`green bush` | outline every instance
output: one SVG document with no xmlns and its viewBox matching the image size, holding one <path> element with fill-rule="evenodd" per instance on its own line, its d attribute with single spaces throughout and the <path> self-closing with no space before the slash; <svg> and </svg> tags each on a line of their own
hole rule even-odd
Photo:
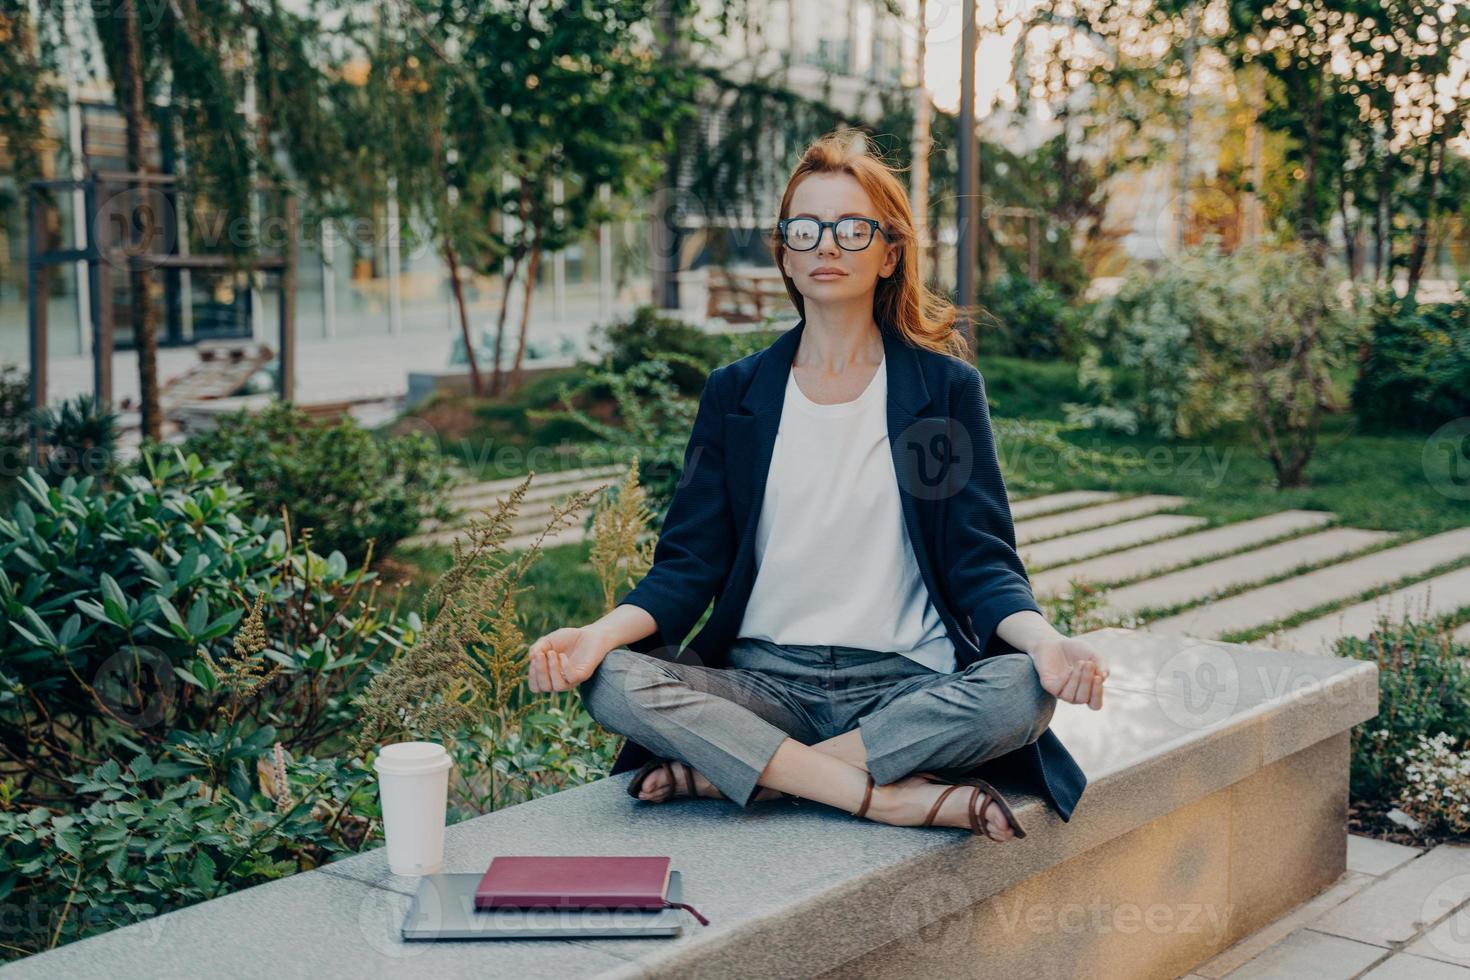
<svg viewBox="0 0 1470 980">
<path fill-rule="evenodd" d="M 1336 655 L 1374 662 L 1379 666 L 1379 715 L 1352 730 L 1351 794 L 1355 799 L 1390 802 L 1398 799 L 1407 785 L 1405 765 L 1418 746 L 1419 736 L 1430 737 L 1443 733 L 1459 744 L 1470 738 L 1470 668 L 1465 660 L 1470 650 L 1451 641 L 1448 631 L 1431 623 L 1381 621 L 1367 639 L 1345 637 L 1335 645 Z"/>
<path fill-rule="evenodd" d="M 1331 385 L 1332 372 L 1345 364 L 1362 339 L 1364 318 L 1356 300 L 1344 302 L 1336 273 L 1315 263 L 1301 248 L 1249 247 L 1224 256 L 1209 245 L 1184 253 L 1153 274 L 1133 274 L 1117 294 L 1098 303 L 1086 327 L 1090 341 L 1078 374 L 1094 403 L 1068 406 L 1069 419 L 1119 428 L 1130 433 L 1145 425 L 1162 438 L 1196 437 L 1235 422 L 1248 421 L 1262 456 L 1272 463 L 1278 487 L 1300 486 L 1314 450 L 1321 414 L 1337 407 Z"/>
<path fill-rule="evenodd" d="M 242 411 L 222 418 L 215 429 L 188 437 L 183 449 L 230 468 L 230 477 L 251 495 L 254 512 L 278 516 L 285 507 L 298 528 L 312 528 L 312 545 L 318 552 L 340 551 L 352 564 L 366 557 L 371 541 L 376 555 L 386 555 L 395 543 L 413 534 L 427 517 L 450 518 L 443 499 L 452 481 L 446 462 L 431 439 L 418 432 L 382 439 L 347 418 L 332 426 L 315 425 L 306 413 L 292 404 L 275 402 L 255 416 Z"/>
<path fill-rule="evenodd" d="M 1063 295 L 1049 282 L 1034 282 L 1025 276 L 1009 275 L 992 284 L 980 299 L 985 311 L 977 328 L 977 352 L 1033 359 L 1051 359 L 1074 356 L 1076 348 L 1076 316 Z"/>
<path fill-rule="evenodd" d="M 647 360 L 666 353 L 680 355 L 683 359 L 671 361 L 670 380 L 677 391 L 686 395 L 698 395 L 708 372 L 701 373 L 698 364 L 717 364 L 724 351 L 724 343 L 720 337 L 707 333 L 683 321 L 661 315 L 653 306 L 637 307 L 631 317 L 593 330 L 592 348 L 599 355 L 602 369 L 620 374 Z M 608 397 L 609 391 L 599 388 L 592 393 L 599 397 Z"/>
<path fill-rule="evenodd" d="M 61 402 L 59 408 L 47 406 L 38 413 L 39 426 L 46 449 L 45 471 L 53 480 L 67 476 L 79 477 L 89 475 L 108 478 L 118 470 L 116 454 L 118 414 L 91 395 L 79 395 Z"/>
<path fill-rule="evenodd" d="M 8 941 L 7 955 L 34 950 L 156 913 L 169 903 L 185 903 L 317 864 L 369 841 L 375 809 L 362 759 L 328 759 L 360 727 L 351 701 L 415 635 L 419 620 L 378 606 L 372 571 L 349 567 L 339 551 L 323 557 L 292 541 L 276 519 L 241 514 L 248 497 L 216 468 L 172 447 L 149 446 L 112 489 L 69 477 L 50 487 L 34 469 L 25 471 L 11 518 L 0 519 L 0 818 L 0 896 L 25 896 L 30 908 L 46 912 Z M 261 775 L 265 759 L 275 758 L 275 778 Z"/>
<path fill-rule="evenodd" d="M 1371 430 L 1407 429 L 1430 430 L 1450 420 L 1470 416 L 1470 298 L 1455 303 L 1418 305 L 1412 300 L 1384 294 L 1374 303 L 1371 345 L 1367 357 L 1362 360 L 1352 395 L 1354 409 L 1363 428 Z"/>
</svg>

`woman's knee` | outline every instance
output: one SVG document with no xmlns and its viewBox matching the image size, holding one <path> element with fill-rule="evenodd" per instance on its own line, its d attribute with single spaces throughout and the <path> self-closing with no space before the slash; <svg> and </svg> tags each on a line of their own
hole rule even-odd
<svg viewBox="0 0 1470 980">
<path fill-rule="evenodd" d="M 1024 745 L 1038 740 L 1048 727 L 1059 699 L 1044 688 L 1033 658 L 1026 652 L 996 656 L 990 668 L 1006 675 L 1003 681 L 1006 706 L 1012 713 L 1017 730 L 1023 733 Z"/>
<path fill-rule="evenodd" d="M 642 705 L 644 693 L 664 675 L 652 658 L 623 647 L 609 651 L 592 675 L 578 686 L 584 706 L 593 718 L 605 727 L 617 726 L 621 715 Z"/>
</svg>

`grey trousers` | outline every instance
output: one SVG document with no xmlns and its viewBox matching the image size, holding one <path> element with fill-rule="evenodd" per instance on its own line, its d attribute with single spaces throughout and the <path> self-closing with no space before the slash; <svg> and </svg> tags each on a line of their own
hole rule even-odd
<svg viewBox="0 0 1470 980">
<path fill-rule="evenodd" d="M 757 780 L 786 737 L 810 746 L 859 727 L 868 769 L 877 784 L 888 784 L 920 770 L 957 774 L 1037 740 L 1047 728 L 1058 699 L 1043 688 L 1030 654 L 1018 653 L 986 657 L 955 673 L 939 673 L 898 653 L 842 646 L 780 644 L 744 637 L 734 640 L 726 669 L 663 660 L 625 648 L 615 648 L 579 688 L 585 708 L 604 729 L 623 735 L 662 758 L 681 759 L 702 774 L 728 798 L 744 808 L 758 789 Z"/>
</svg>

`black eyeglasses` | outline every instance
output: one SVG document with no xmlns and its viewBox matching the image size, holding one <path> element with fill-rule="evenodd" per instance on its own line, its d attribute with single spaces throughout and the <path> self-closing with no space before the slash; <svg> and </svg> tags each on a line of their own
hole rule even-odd
<svg viewBox="0 0 1470 980">
<path fill-rule="evenodd" d="M 823 229 L 832 227 L 834 240 L 841 249 L 849 251 L 862 251 L 873 241 L 875 231 L 882 233 L 886 240 L 890 238 L 877 219 L 851 216 L 832 221 L 820 221 L 814 218 L 802 217 L 779 219 L 778 224 L 785 246 L 794 251 L 807 251 L 816 248 L 819 243 Z"/>
</svg>

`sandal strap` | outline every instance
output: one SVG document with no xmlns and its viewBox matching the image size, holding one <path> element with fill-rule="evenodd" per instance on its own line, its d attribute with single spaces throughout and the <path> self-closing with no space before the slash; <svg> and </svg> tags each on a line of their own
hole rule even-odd
<svg viewBox="0 0 1470 980">
<path fill-rule="evenodd" d="M 971 798 L 971 822 L 973 830 L 978 833 L 982 833 L 988 838 L 999 842 L 1001 839 L 993 834 L 990 830 L 986 815 L 987 810 L 995 801 L 992 793 L 987 789 L 977 786 Z M 974 807 L 975 801 L 983 797 L 977 814 Z"/>
<path fill-rule="evenodd" d="M 930 827 L 942 805 L 947 797 L 959 787 L 956 785 L 949 785 L 940 795 L 936 800 L 929 811 L 922 826 L 925 827 Z"/>
</svg>

